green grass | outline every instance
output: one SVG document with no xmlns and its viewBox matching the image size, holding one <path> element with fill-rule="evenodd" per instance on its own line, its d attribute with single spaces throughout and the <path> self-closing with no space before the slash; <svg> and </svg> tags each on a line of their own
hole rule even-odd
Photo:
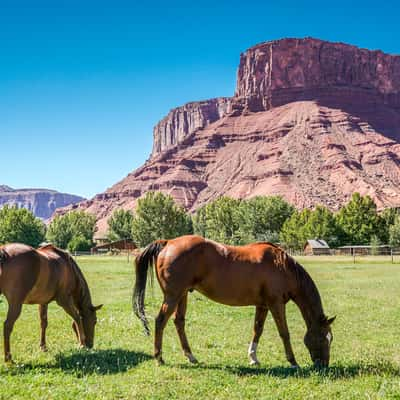
<svg viewBox="0 0 400 400">
<path fill-rule="evenodd" d="M 175 399 L 378 399 L 385 398 L 400 399 L 400 264 L 390 264 L 387 258 L 358 259 L 355 265 L 350 258 L 309 257 L 298 258 L 314 278 L 320 291 L 326 313 L 330 315 L 338 314 L 333 329 L 334 338 L 331 355 L 331 368 L 327 371 L 313 371 L 307 351 L 302 342 L 305 326 L 298 310 L 292 303 L 288 303 L 288 321 L 295 353 L 302 368 L 298 371 L 289 370 L 282 344 L 269 314 L 258 352 L 262 367 L 249 367 L 246 353 L 251 336 L 254 313 L 254 307 L 234 308 L 213 303 L 197 293 L 190 294 L 187 318 L 187 332 L 194 354 L 201 363 L 196 366 L 190 365 L 182 354 L 174 325 L 170 320 L 165 332 L 163 353 L 166 365 L 158 368 L 151 357 L 153 348 L 152 340 L 143 335 L 141 325 L 131 312 L 131 290 L 133 282 L 133 267 L 125 258 L 99 257 L 80 257 L 78 262 L 87 277 L 95 304 L 104 303 L 104 308 L 98 313 L 99 321 L 97 326 L 94 351 L 78 350 L 74 339 L 70 320 L 60 308 L 52 303 L 49 309 L 48 353 L 39 352 L 39 321 L 36 306 L 24 306 L 23 312 L 14 329 L 11 344 L 16 365 L 9 367 L 0 362 L 0 399 L 143 399 Z M 147 311 L 153 321 L 160 304 L 160 291 L 158 287 L 147 293 Z M 4 320 L 6 309 L 5 298 L 1 298 L 0 315 Z"/>
</svg>

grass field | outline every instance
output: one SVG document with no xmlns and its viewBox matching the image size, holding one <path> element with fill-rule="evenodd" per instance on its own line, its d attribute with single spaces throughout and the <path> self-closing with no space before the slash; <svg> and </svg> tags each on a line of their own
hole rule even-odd
<svg viewBox="0 0 400 400">
<path fill-rule="evenodd" d="M 152 340 L 143 335 L 141 325 L 131 312 L 131 290 L 133 282 L 133 266 L 124 258 L 106 257 L 81 257 L 77 259 L 87 278 L 95 304 L 104 303 L 104 308 L 99 312 L 94 349 L 90 351 L 78 350 L 74 340 L 70 321 L 63 311 L 54 304 L 49 307 L 48 353 L 39 353 L 39 323 L 36 306 L 25 306 L 13 332 L 11 344 L 16 365 L 8 367 L 0 361 L 0 399 L 166 399 L 379 399 L 383 398 L 400 399 L 400 264 L 390 264 L 388 259 L 379 258 L 359 259 L 355 265 L 350 258 L 300 257 L 299 261 L 306 267 L 316 282 L 322 297 L 326 314 L 338 316 L 333 327 L 334 338 L 331 355 L 331 368 L 324 372 L 312 370 L 310 359 L 302 341 L 306 329 L 296 305 L 288 304 L 288 321 L 295 353 L 302 368 L 298 371 L 291 370 L 286 362 L 282 344 L 269 314 L 258 351 L 261 367 L 249 367 L 246 353 L 251 336 L 254 313 L 254 307 L 233 308 L 213 303 L 196 293 L 190 294 L 187 318 L 187 332 L 194 354 L 201 363 L 196 366 L 190 365 L 183 356 L 172 319 L 168 325 L 164 337 L 164 352 L 165 366 L 157 367 L 152 359 Z M 153 319 L 157 312 L 161 299 L 158 287 L 147 292 L 147 313 Z M 6 309 L 5 298 L 0 299 L 0 316 L 4 321 Z"/>
</svg>

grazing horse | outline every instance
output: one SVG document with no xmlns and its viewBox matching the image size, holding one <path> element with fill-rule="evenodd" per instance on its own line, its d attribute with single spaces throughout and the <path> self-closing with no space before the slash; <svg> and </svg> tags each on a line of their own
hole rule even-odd
<svg viewBox="0 0 400 400">
<path fill-rule="evenodd" d="M 8 310 L 7 317 L 4 323 L 4 353 L 6 362 L 11 362 L 12 358 L 10 350 L 10 337 L 14 324 L 21 312 L 23 304 L 38 304 L 41 323 L 41 331 L 40 348 L 46 352 L 46 336 L 48 303 L 54 300 L 73 318 L 73 329 L 81 346 L 89 347 L 93 346 L 96 317 L 96 312 L 102 305 L 95 307 L 92 303 L 89 289 L 86 281 L 78 266 L 69 254 L 51 245 L 44 246 L 36 250 L 29 246 L 17 243 L 0 246 L 0 294 L 4 295 L 8 302 Z"/>
<path fill-rule="evenodd" d="M 228 246 L 197 236 L 188 235 L 171 240 L 159 240 L 149 244 L 136 259 L 136 280 L 133 295 L 133 307 L 135 313 L 141 320 L 148 335 L 149 329 L 144 308 L 144 301 L 148 268 L 154 263 L 157 278 L 165 298 L 155 322 L 155 332 L 154 355 L 159 364 L 163 364 L 162 353 L 162 343 L 163 331 L 170 316 L 174 313 L 177 332 L 185 355 L 192 363 L 196 362 L 189 345 L 185 332 L 185 318 L 188 292 L 194 290 L 217 302 L 232 306 L 256 306 L 253 337 L 248 352 L 251 364 L 259 364 L 256 353 L 259 340 L 262 333 L 268 310 L 271 312 L 283 342 L 287 359 L 292 367 L 298 367 L 292 348 L 286 319 L 285 306 L 289 300 L 293 300 L 299 308 L 305 321 L 307 329 L 304 342 L 315 365 L 328 366 L 332 339 L 331 324 L 335 318 L 328 319 L 323 311 L 320 295 L 312 279 L 305 269 L 279 247 L 269 243 L 256 243 L 243 246 Z"/>
</svg>

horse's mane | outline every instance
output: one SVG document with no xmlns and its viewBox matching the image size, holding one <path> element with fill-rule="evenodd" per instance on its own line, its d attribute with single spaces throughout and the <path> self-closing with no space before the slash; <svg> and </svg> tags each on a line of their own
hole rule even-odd
<svg viewBox="0 0 400 400">
<path fill-rule="evenodd" d="M 298 263 L 295 259 L 285 253 L 286 255 L 286 265 L 287 269 L 294 273 L 296 280 L 308 303 L 313 310 L 315 314 L 320 314 L 320 318 L 325 318 L 323 310 L 321 298 L 319 292 L 315 283 L 309 274 L 302 265 Z M 280 251 L 284 252 L 283 250 Z"/>
<path fill-rule="evenodd" d="M 37 249 L 43 251 L 49 250 L 52 251 L 62 258 L 67 262 L 76 278 L 78 282 L 79 286 L 79 305 L 81 309 L 90 307 L 92 304 L 91 296 L 87 282 L 81 270 L 71 255 L 67 252 L 51 244 L 47 244 Z"/>
</svg>

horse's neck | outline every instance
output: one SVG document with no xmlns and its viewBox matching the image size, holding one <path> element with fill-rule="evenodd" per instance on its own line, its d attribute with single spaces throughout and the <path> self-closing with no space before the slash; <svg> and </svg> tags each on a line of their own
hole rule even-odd
<svg viewBox="0 0 400 400">
<path fill-rule="evenodd" d="M 293 300 L 299 308 L 303 316 L 305 322 L 308 329 L 310 329 L 314 326 L 318 326 L 321 319 L 324 315 L 321 299 L 317 288 L 309 275 L 308 277 L 309 281 L 299 285 L 296 295 Z"/>
<path fill-rule="evenodd" d="M 75 292 L 74 300 L 76 304 L 81 312 L 86 310 L 90 308 L 91 304 L 91 298 L 88 286 L 83 276 L 79 270 L 73 266 L 72 269 L 75 276 L 77 288 Z"/>
</svg>

